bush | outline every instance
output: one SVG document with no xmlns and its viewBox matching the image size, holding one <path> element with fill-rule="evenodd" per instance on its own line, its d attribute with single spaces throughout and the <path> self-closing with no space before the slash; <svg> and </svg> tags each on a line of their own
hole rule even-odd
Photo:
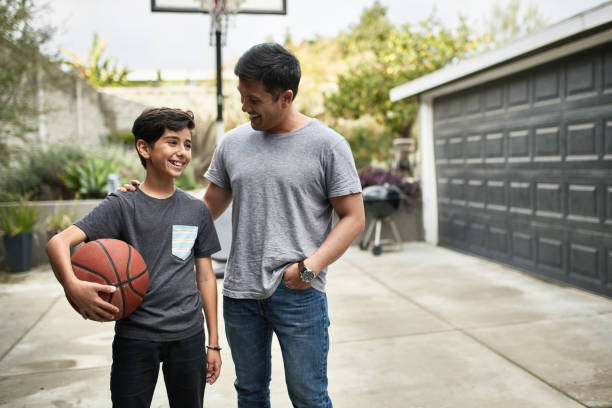
<svg viewBox="0 0 612 408">
<path fill-rule="evenodd" d="M 18 201 L 27 196 L 29 200 L 35 201 L 46 200 L 67 200 L 77 198 L 77 192 L 81 198 L 104 196 L 107 181 L 108 171 L 119 173 L 122 184 L 132 179 L 143 179 L 144 171 L 133 148 L 111 145 L 102 146 L 95 149 L 86 146 L 68 145 L 54 145 L 47 148 L 37 149 L 22 153 L 12 161 L 10 167 L 0 167 L 0 201 Z M 99 185 L 95 188 L 85 187 L 85 191 L 92 190 L 104 190 L 104 195 L 99 191 L 95 193 L 78 192 L 83 185 Z M 103 168 L 107 165 L 101 164 L 110 162 L 116 163 L 111 169 L 103 170 L 103 174 L 95 174 L 99 167 Z M 68 186 L 65 179 L 61 177 L 70 166 L 71 181 Z M 84 168 L 79 172 L 89 172 L 88 176 L 82 174 L 83 182 L 77 181 L 81 176 L 77 175 L 79 166 Z M 93 160 L 94 171 L 86 169 L 89 160 Z"/>
<path fill-rule="evenodd" d="M 104 198 L 107 194 L 107 184 L 109 175 L 117 172 L 118 166 L 113 159 L 105 158 L 99 158 L 91 155 L 82 163 L 71 163 L 65 166 L 63 173 L 59 176 L 65 181 L 67 187 L 76 192 L 79 198 Z"/>
<path fill-rule="evenodd" d="M 15 157 L 11 166 L 0 170 L 0 201 L 17 201 L 27 195 L 30 200 L 44 200 L 73 199 L 75 193 L 66 188 L 64 181 L 59 177 L 66 163 L 78 162 L 83 160 L 86 156 L 86 152 L 82 148 L 71 145 L 55 145 L 48 148 L 26 152 Z"/>
</svg>

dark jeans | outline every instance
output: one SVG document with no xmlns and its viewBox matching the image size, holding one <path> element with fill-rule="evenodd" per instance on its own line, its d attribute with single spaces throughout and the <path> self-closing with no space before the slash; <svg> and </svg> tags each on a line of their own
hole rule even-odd
<svg viewBox="0 0 612 408">
<path fill-rule="evenodd" d="M 205 338 L 203 332 L 186 339 L 177 341 L 157 342 L 124 338 L 115 335 L 112 348 L 113 360 L 111 371 L 111 395 L 114 408 L 146 408 L 150 407 L 159 372 L 159 367 L 161 362 L 170 408 L 202 408 L 205 387 L 206 365 Z"/>
<path fill-rule="evenodd" d="M 271 349 L 272 333 L 276 334 L 281 348 L 288 392 L 293 406 L 299 408 L 332 408 L 332 403 L 328 395 L 327 360 L 329 345 L 328 329 L 329 323 L 326 294 L 312 288 L 305 290 L 294 290 L 281 283 L 273 295 L 267 299 L 260 300 L 224 298 L 223 312 L 227 336 L 236 370 L 235 388 L 238 392 L 238 408 L 270 408 L 269 384 L 271 377 Z"/>
</svg>

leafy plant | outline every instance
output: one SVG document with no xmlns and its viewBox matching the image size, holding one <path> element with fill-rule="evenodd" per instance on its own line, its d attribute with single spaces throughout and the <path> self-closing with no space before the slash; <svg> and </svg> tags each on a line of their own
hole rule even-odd
<svg viewBox="0 0 612 408">
<path fill-rule="evenodd" d="M 74 193 L 66 188 L 64 181 L 59 176 L 66 163 L 80 162 L 85 159 L 87 153 L 82 147 L 70 145 L 52 145 L 47 148 L 39 149 L 33 148 L 26 152 L 22 152 L 14 156 L 10 167 L 0 167 L 0 201 L 17 201 L 27 195 L 30 200 L 46 200 L 69 199 L 74 198 Z"/>
<path fill-rule="evenodd" d="M 54 210 L 54 213 L 46 217 L 45 224 L 46 222 L 46 231 L 48 235 L 52 235 L 67 228 L 73 224 L 75 217 L 75 213 L 74 208 L 69 211 L 62 205 L 58 205 Z"/>
<path fill-rule="evenodd" d="M 102 55 L 107 46 L 106 40 L 99 40 L 97 32 L 94 35 L 91 50 L 87 51 L 85 58 L 82 59 L 71 51 L 62 47 L 60 51 L 71 59 L 64 61 L 67 65 L 74 67 L 80 77 L 85 79 L 94 86 L 117 86 L 126 84 L 128 71 L 126 67 L 119 69 L 116 60 L 110 57 L 102 60 Z"/>
<path fill-rule="evenodd" d="M 82 163 L 73 163 L 66 165 L 63 172 L 60 177 L 65 181 L 67 187 L 75 191 L 80 198 L 104 198 L 107 193 L 106 188 L 108 175 L 117 172 L 118 167 L 113 159 L 104 159 L 90 156 Z"/>
<path fill-rule="evenodd" d="M 395 186 L 400 192 L 405 203 L 409 206 L 411 206 L 420 193 L 420 186 L 418 181 L 408 179 L 400 170 L 393 168 L 389 169 L 379 168 L 369 166 L 359 170 L 358 173 L 362 187 L 363 188 L 370 186 L 381 185 L 386 185 Z"/>
<path fill-rule="evenodd" d="M 39 213 L 37 209 L 30 206 L 28 201 L 22 200 L 19 205 L 13 206 L 9 206 L 0 208 L 0 229 L 6 234 L 13 236 L 23 233 L 33 231 L 35 225 L 37 221 Z"/>
</svg>

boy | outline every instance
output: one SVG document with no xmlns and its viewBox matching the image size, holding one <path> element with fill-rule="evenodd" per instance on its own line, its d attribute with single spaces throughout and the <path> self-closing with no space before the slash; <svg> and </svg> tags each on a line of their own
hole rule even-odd
<svg viewBox="0 0 612 408">
<path fill-rule="evenodd" d="M 134 194 L 112 193 L 89 214 L 51 239 L 47 245 L 47 253 L 55 275 L 83 318 L 102 322 L 111 320 L 118 309 L 100 298 L 98 292 L 114 293 L 115 287 L 81 281 L 76 278 L 71 267 L 69 249 L 82 242 L 104 238 L 118 238 L 134 246 L 144 258 L 149 271 L 149 286 L 142 303 L 130 316 L 115 323 L 115 336 L 112 347 L 111 392 L 113 407 L 150 407 L 161 361 L 170 407 L 202 407 L 205 383 L 213 384 L 219 376 L 221 364 L 217 322 L 217 288 L 210 255 L 218 251 L 220 247 L 210 212 L 203 202 L 175 187 L 173 180 L 181 174 L 191 160 L 191 132 L 194 127 L 193 112 L 166 108 L 145 110 L 135 121 L 132 129 L 135 139 L 135 146 L 146 172 L 145 180 Z M 203 306 L 209 337 L 205 353 L 202 308 Z"/>
</svg>

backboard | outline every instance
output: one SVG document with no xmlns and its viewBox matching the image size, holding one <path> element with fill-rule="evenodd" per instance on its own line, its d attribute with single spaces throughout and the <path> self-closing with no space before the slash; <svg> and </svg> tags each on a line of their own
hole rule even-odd
<svg viewBox="0 0 612 408">
<path fill-rule="evenodd" d="M 208 13 L 210 9 L 210 4 L 211 0 L 151 0 L 151 11 L 156 12 L 183 12 L 192 13 L 197 12 L 204 13 Z M 238 13 L 247 14 L 272 14 L 287 15 L 286 0 L 241 0 Z"/>
</svg>

